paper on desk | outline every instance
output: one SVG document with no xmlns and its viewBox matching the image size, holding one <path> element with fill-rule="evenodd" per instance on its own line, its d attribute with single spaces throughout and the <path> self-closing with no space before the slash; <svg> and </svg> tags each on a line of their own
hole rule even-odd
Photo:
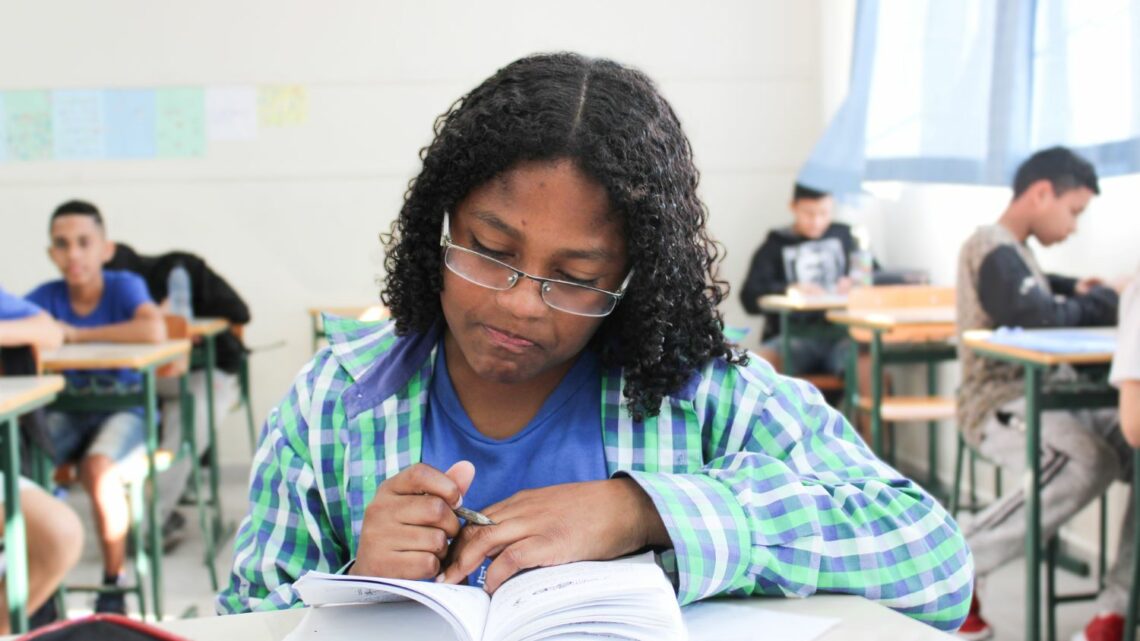
<svg viewBox="0 0 1140 641">
<path fill-rule="evenodd" d="M 404 601 L 402 602 L 362 605 L 351 605 L 310 608 L 300 623 L 283 641 L 406 641 L 412 639 L 429 639 L 433 641 L 455 641 L 459 638 L 450 624 L 427 607 L 417 602 Z"/>
<path fill-rule="evenodd" d="M 682 608 L 682 616 L 689 633 L 689 641 L 753 641 L 758 638 L 775 639 L 782 641 L 812 641 L 839 623 L 839 618 L 809 616 L 780 612 L 756 607 L 755 603 L 743 603 L 726 600 L 701 601 Z"/>
<path fill-rule="evenodd" d="M 1086 353 L 1111 353 L 1115 351 L 1116 343 L 1115 336 L 1109 333 L 1096 333 L 1088 331 L 1059 329 L 1046 331 L 1026 331 L 1021 328 L 1011 328 L 1003 327 L 991 333 L 990 342 L 1049 353 L 1063 353 L 1067 354 Z"/>
</svg>

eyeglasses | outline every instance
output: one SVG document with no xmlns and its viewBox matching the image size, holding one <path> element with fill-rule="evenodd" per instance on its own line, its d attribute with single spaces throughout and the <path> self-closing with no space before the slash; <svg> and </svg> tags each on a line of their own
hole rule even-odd
<svg viewBox="0 0 1140 641">
<path fill-rule="evenodd" d="M 449 270 L 458 276 L 474 284 L 497 291 L 510 290 L 525 277 L 540 284 L 540 296 L 547 305 L 557 310 L 576 315 L 591 317 L 603 317 L 610 314 L 624 295 L 633 274 L 632 268 L 617 291 L 613 292 L 581 284 L 555 279 L 534 276 L 474 250 L 454 244 L 449 234 L 447 219 L 445 214 L 441 245 L 444 249 L 444 263 Z"/>
</svg>

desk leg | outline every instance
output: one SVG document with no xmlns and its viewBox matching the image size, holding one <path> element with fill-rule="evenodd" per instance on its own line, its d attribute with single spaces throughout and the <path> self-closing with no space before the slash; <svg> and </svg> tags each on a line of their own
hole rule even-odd
<svg viewBox="0 0 1140 641">
<path fill-rule="evenodd" d="M 156 375 L 153 366 L 143 371 L 144 393 L 146 399 L 145 412 L 145 423 L 147 431 L 147 447 L 148 465 L 147 478 L 149 489 L 149 495 L 146 499 L 147 507 L 147 523 L 149 535 L 152 591 L 156 621 L 161 621 L 163 617 L 161 594 L 162 590 L 162 553 L 161 528 L 157 514 L 158 491 L 155 455 L 158 447 L 157 400 Z"/>
<path fill-rule="evenodd" d="M 6 432 L 4 436 L 3 461 L 5 510 L 4 511 L 5 525 L 4 538 L 7 568 L 6 575 L 6 593 L 12 634 L 22 634 L 28 632 L 27 606 L 26 602 L 28 586 L 25 526 L 19 500 L 18 421 L 17 416 L 11 416 L 6 421 Z"/>
<path fill-rule="evenodd" d="M 219 485 L 218 448 L 216 433 L 214 389 L 214 372 L 216 364 L 216 354 L 215 337 L 211 336 L 205 340 L 206 354 L 205 373 L 207 401 L 208 451 L 210 474 L 210 488 L 212 505 L 214 509 L 214 526 L 211 530 L 212 537 L 216 540 L 222 528 L 223 519 L 220 501 Z"/>
<path fill-rule="evenodd" d="M 928 482 L 927 487 L 930 492 L 941 496 L 940 481 L 938 475 L 938 421 L 930 421 L 927 426 L 928 432 Z M 927 394 L 932 397 L 937 395 L 938 387 L 937 364 L 933 362 L 927 362 Z"/>
<path fill-rule="evenodd" d="M 1027 522 L 1026 553 L 1026 619 L 1025 638 L 1029 641 L 1040 640 L 1040 597 L 1041 593 L 1040 576 L 1041 545 L 1040 516 L 1040 490 L 1039 486 L 1040 466 L 1039 454 L 1040 446 L 1040 410 L 1041 370 L 1036 366 L 1026 364 L 1025 369 L 1026 393 L 1026 470 L 1025 487 L 1027 502 L 1026 516 Z"/>
<path fill-rule="evenodd" d="M 849 347 L 847 351 L 847 366 L 844 375 L 844 411 L 849 421 L 853 426 L 857 424 L 859 413 L 858 403 L 859 399 L 859 383 L 858 362 L 860 347 L 859 343 L 849 336 L 848 332 Z"/>
<path fill-rule="evenodd" d="M 875 454 L 881 458 L 885 455 L 881 414 L 881 405 L 883 392 L 882 387 L 882 335 L 880 330 L 873 330 L 870 347 L 871 369 L 871 402 L 870 415 L 873 447 Z"/>
<path fill-rule="evenodd" d="M 791 332 L 790 313 L 786 310 L 780 310 L 780 317 L 781 324 L 780 331 L 780 344 L 779 349 L 781 362 L 780 367 L 780 373 L 788 375 L 793 375 L 794 373 L 791 368 Z"/>
</svg>

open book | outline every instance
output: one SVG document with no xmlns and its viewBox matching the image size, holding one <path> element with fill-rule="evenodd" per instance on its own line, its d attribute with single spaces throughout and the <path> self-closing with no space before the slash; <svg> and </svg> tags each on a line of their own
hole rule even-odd
<svg viewBox="0 0 1140 641">
<path fill-rule="evenodd" d="M 501 585 L 492 597 L 477 587 L 374 577 L 361 577 L 309 572 L 293 585 L 308 606 L 374 603 L 410 599 L 423 604 L 445 619 L 460 641 L 518 641 L 599 637 L 645 641 L 684 641 L 686 631 L 671 583 L 649 554 L 606 562 L 580 562 L 523 572 Z"/>
</svg>

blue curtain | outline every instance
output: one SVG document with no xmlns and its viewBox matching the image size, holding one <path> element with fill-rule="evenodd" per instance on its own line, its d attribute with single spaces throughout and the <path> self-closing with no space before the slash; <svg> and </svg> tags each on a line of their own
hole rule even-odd
<svg viewBox="0 0 1140 641">
<path fill-rule="evenodd" d="M 1092 161 L 1102 176 L 1140 172 L 1140 0 L 860 0 L 857 9 L 849 93 L 800 173 L 800 183 L 839 193 L 860 191 L 863 181 L 879 180 L 1008 185 L 1018 164 L 1034 150 L 1058 144 L 1072 147 Z"/>
</svg>

